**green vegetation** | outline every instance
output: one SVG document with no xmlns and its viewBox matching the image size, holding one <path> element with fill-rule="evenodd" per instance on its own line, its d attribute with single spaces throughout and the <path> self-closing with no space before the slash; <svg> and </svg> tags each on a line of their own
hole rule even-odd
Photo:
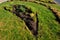
<svg viewBox="0 0 60 40">
<path fill-rule="evenodd" d="M 38 1 L 49 2 L 49 1 L 52 2 L 55 0 L 9 0 L 12 1 Z"/>
<path fill-rule="evenodd" d="M 38 40 L 60 40 L 59 38 L 60 38 L 58 34 L 60 31 L 60 24 L 56 21 L 56 17 L 54 15 L 51 10 L 50 10 L 46 7 L 40 4 L 38 4 L 30 2 L 16 1 L 11 1 L 13 2 L 8 2 L 0 4 L 0 40 L 36 40 L 36 38 L 30 31 L 25 24 L 23 20 L 22 20 L 14 14 L 6 10 L 4 10 L 5 5 L 8 9 L 12 10 L 12 5 L 18 5 L 16 4 L 23 5 L 24 5 L 32 9 L 32 10 L 35 14 L 37 11 L 39 23 L 38 24 Z M 50 4 L 46 3 L 47 4 L 59 10 L 60 10 L 60 7 L 58 5 L 54 4 Z M 23 10 L 24 12 L 24 7 Z"/>
</svg>

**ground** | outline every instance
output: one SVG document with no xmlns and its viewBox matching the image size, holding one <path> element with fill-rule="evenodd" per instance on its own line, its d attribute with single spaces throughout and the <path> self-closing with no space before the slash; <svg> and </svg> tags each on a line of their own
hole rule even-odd
<svg viewBox="0 0 60 40">
<path fill-rule="evenodd" d="M 47 7 L 37 3 L 28 2 L 20 1 L 11 1 L 13 2 L 8 2 L 0 4 L 0 40 L 36 40 L 36 36 L 34 36 L 25 23 L 22 19 L 18 17 L 14 14 L 13 13 L 8 11 L 3 8 L 6 7 L 11 10 L 11 7 L 14 5 L 18 5 L 16 4 L 20 5 L 24 5 L 28 7 L 29 9 L 30 7 L 33 12 L 34 15 L 37 11 L 38 21 L 39 19 L 38 26 L 38 33 L 37 37 L 38 35 L 37 39 L 40 40 L 60 40 L 60 36 L 59 38 L 60 34 L 60 25 L 59 21 L 56 21 L 56 17 L 51 10 L 50 11 Z M 50 6 L 51 6 L 60 11 L 60 9 L 59 5 L 55 4 L 45 3 L 48 4 Z M 32 18 L 35 19 L 35 18 L 36 17 Z"/>
</svg>

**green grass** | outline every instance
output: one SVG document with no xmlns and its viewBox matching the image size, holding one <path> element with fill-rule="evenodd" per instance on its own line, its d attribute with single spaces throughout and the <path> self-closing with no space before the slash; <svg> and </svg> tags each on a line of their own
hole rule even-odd
<svg viewBox="0 0 60 40">
<path fill-rule="evenodd" d="M 57 18 L 54 16 L 54 14 L 48 9 L 45 7 L 39 4 L 36 4 L 31 2 L 23 2 L 21 1 L 19 2 L 19 1 L 14 1 L 14 2 L 6 2 L 6 3 L 2 3 L 2 4 L 0 4 L 0 40 L 36 40 L 36 38 L 34 37 L 26 26 L 25 24 L 24 21 L 19 18 L 20 18 L 10 12 L 3 9 L 4 6 L 7 6 L 8 7 L 14 5 L 14 4 L 21 4 L 31 8 L 33 12 L 37 12 L 38 15 L 38 20 L 39 20 L 39 26 L 38 26 L 38 40 L 59 40 L 59 38 L 57 34 L 57 32 L 60 30 L 60 24 L 55 19 Z M 26 27 L 26 28 L 25 27 Z M 26 29 L 27 28 L 27 29 Z M 41 37 L 40 37 L 41 36 Z"/>
<path fill-rule="evenodd" d="M 42 3 L 52 7 L 53 8 L 54 8 L 59 11 L 60 11 L 60 5 L 56 3 L 57 4 L 46 3 L 42 2 Z"/>
</svg>

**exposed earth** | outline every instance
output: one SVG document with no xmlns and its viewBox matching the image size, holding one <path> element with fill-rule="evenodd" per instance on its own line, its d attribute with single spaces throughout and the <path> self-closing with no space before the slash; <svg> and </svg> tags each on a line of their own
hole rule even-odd
<svg viewBox="0 0 60 40">
<path fill-rule="evenodd" d="M 4 2 L 0 4 L 0 40 L 60 40 L 60 6 L 56 3 L 51 0 L 50 1 L 48 0 L 34 1 L 29 0 L 31 1 L 27 1 L 23 0 L 25 1 L 16 0 L 12 0 L 10 1 Z"/>
</svg>

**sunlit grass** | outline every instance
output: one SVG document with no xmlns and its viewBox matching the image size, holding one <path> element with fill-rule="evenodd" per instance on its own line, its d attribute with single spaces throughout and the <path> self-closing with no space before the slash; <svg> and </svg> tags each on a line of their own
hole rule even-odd
<svg viewBox="0 0 60 40">
<path fill-rule="evenodd" d="M 24 2 L 20 1 L 22 2 L 16 1 L 14 2 L 8 2 L 1 4 L 0 5 L 0 36 L 1 40 L 35 40 L 35 38 L 31 33 L 27 27 L 27 29 L 25 28 L 26 26 L 23 20 L 22 20 L 18 17 L 10 12 L 3 9 L 4 6 L 8 6 L 8 7 L 13 5 L 16 4 L 22 4 L 29 7 L 29 9 L 30 7 L 35 14 L 37 11 L 39 23 L 38 30 L 38 40 L 58 40 L 56 33 L 59 29 L 60 31 L 60 24 L 54 19 L 56 19 L 53 13 L 45 7 L 39 4 L 37 4 L 29 2 Z M 40 36 L 41 36 L 41 37 L 40 38 Z"/>
</svg>

